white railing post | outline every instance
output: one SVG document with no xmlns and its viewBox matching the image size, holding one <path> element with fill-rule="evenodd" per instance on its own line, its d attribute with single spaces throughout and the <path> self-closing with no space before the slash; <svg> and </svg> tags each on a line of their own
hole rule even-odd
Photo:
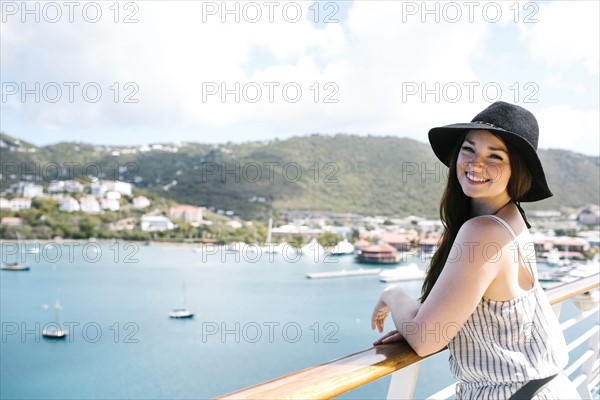
<svg viewBox="0 0 600 400">
<path fill-rule="evenodd" d="M 592 379 L 597 380 L 594 376 L 594 365 L 597 361 L 600 348 L 600 334 L 597 330 L 590 338 L 588 342 L 588 351 L 593 352 L 594 356 L 590 357 L 580 366 L 580 374 L 586 378 L 582 382 L 577 389 L 582 399 L 593 399 L 590 386 L 593 384 Z M 594 290 L 575 297 L 572 300 L 576 307 L 583 312 L 590 310 L 598 306 L 599 302 L 600 294 L 599 290 Z M 595 323 L 597 327 L 600 323 L 600 313 L 595 313 Z"/>
<path fill-rule="evenodd" d="M 414 393 L 418 379 L 419 371 L 421 362 L 418 362 L 399 370 L 391 374 L 391 381 L 388 389 L 387 400 L 393 400 L 400 399 L 404 400 L 413 398 Z"/>
</svg>

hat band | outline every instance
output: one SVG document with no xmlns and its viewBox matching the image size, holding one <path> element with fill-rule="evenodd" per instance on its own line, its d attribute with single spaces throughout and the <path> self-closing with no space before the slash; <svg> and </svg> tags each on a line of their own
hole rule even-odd
<svg viewBox="0 0 600 400">
<path fill-rule="evenodd" d="M 493 128 L 498 129 L 504 129 L 502 128 L 497 126 L 491 123 L 483 121 L 472 121 L 472 123 L 475 123 L 487 125 Z"/>
</svg>

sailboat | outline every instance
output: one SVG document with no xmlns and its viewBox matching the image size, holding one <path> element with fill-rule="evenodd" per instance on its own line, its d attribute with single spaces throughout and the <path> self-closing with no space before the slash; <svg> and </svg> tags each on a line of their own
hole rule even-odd
<svg viewBox="0 0 600 400">
<path fill-rule="evenodd" d="M 30 267 L 15 262 L 13 263 L 7 263 L 3 265 L 0 266 L 0 270 L 13 271 L 29 271 Z"/>
<path fill-rule="evenodd" d="M 194 314 L 194 313 L 187 309 L 186 305 L 185 290 L 185 281 L 182 286 L 183 286 L 183 295 L 181 299 L 182 303 L 182 307 L 180 308 L 173 309 L 169 314 L 170 319 L 171 318 L 178 319 L 186 319 L 193 318 Z"/>
<path fill-rule="evenodd" d="M 47 338 L 60 339 L 64 339 L 68 334 L 68 330 L 62 329 L 60 322 L 60 311 L 62 308 L 57 298 L 55 305 L 56 319 L 56 324 L 49 324 L 50 326 L 45 327 L 42 331 L 42 336 Z"/>
<path fill-rule="evenodd" d="M 275 243 L 272 242 L 272 218 L 269 218 L 267 237 L 266 241 L 263 247 L 265 253 L 281 253 L 281 250 L 279 244 Z"/>
<path fill-rule="evenodd" d="M 13 271 L 29 271 L 30 267 L 26 266 L 15 261 L 16 262 L 0 264 L 0 270 Z M 17 235 L 17 248 L 20 248 L 20 236 L 18 232 Z"/>
<path fill-rule="evenodd" d="M 330 251 L 329 254 L 334 255 L 346 255 L 353 254 L 355 250 L 354 245 L 353 245 L 349 242 L 345 236 L 344 235 L 344 239 L 336 244 Z"/>
</svg>

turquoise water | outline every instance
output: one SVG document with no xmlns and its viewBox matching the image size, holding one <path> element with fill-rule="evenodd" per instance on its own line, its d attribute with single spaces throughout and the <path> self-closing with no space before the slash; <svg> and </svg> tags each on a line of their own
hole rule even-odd
<svg viewBox="0 0 600 400">
<path fill-rule="evenodd" d="M 120 243 L 85 246 L 81 244 L 43 249 L 37 254 L 20 253 L 23 262 L 33 268 L 28 272 L 2 271 L 0 289 L 2 331 L 0 398 L 5 399 L 199 399 L 217 396 L 367 348 L 378 335 L 370 329 L 369 316 L 384 285 L 374 276 L 311 280 L 305 278 L 305 273 L 358 268 L 350 256 L 314 261 L 309 255 L 299 259 L 279 255 L 226 253 L 201 254 L 184 247 L 145 246 L 133 243 Z M 422 367 L 416 397 L 420 398 L 452 382 L 447 365 L 447 353 L 426 361 Z M 55 320 L 54 303 L 58 297 L 62 306 L 60 317 L 71 332 L 65 341 L 50 341 L 41 337 L 41 329 Z M 390 378 L 384 378 L 344 396 L 342 398 L 385 398 Z M 174 320 L 166 317 L 171 309 L 181 306 L 184 292 L 187 307 L 196 313 L 194 320 Z M 420 292 L 420 282 L 401 283 L 413 297 Z M 15 260 L 14 247 L 3 247 L 2 262 Z"/>
</svg>

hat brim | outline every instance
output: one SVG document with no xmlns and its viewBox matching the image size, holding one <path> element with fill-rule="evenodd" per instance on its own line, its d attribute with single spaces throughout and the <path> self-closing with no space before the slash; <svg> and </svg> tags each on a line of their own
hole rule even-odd
<svg viewBox="0 0 600 400">
<path fill-rule="evenodd" d="M 448 166 L 457 141 L 464 134 L 471 130 L 486 130 L 495 134 L 511 144 L 520 152 L 523 159 L 526 163 L 532 175 L 532 182 L 530 190 L 520 199 L 514 199 L 523 202 L 530 202 L 539 201 L 553 196 L 548 186 L 542 165 L 536 151 L 529 142 L 512 132 L 493 126 L 484 123 L 474 122 L 466 123 L 453 124 L 441 127 L 432 128 L 428 135 L 431 146 L 438 159 Z"/>
</svg>

